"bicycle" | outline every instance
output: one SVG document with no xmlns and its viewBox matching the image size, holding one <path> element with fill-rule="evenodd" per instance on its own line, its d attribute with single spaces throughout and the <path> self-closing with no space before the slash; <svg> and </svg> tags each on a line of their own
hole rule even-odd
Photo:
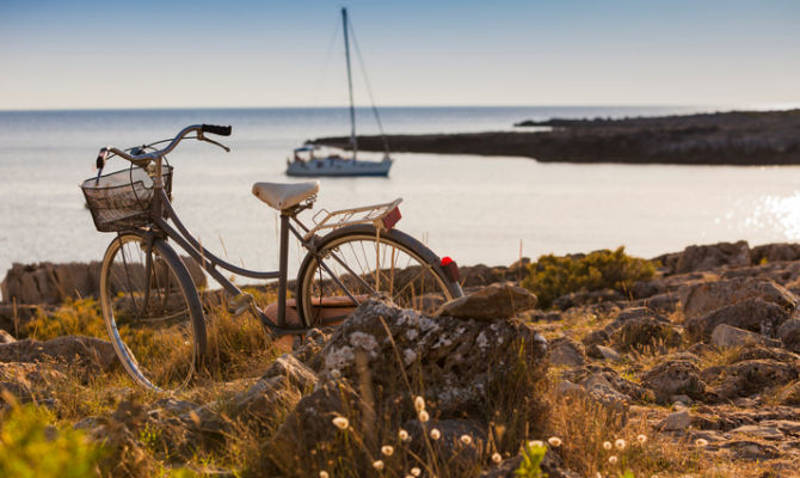
<svg viewBox="0 0 800 478">
<path fill-rule="evenodd" d="M 275 337 L 308 332 L 311 328 L 339 323 L 366 298 L 385 295 L 399 305 L 431 313 L 441 302 L 462 296 L 456 263 L 446 257 L 441 259 L 420 242 L 393 227 L 400 218 L 400 199 L 387 203 L 335 211 L 319 210 L 308 226 L 297 217 L 302 212 L 312 208 L 319 190 L 319 181 L 292 184 L 254 183 L 252 193 L 280 213 L 279 271 L 253 271 L 222 260 L 202 246 L 180 220 L 171 203 L 174 168 L 166 158 L 184 138 L 207 142 L 231 152 L 229 148 L 205 135 L 230 136 L 232 127 L 202 124 L 184 127 L 174 138 L 124 150 L 114 147 L 103 147 L 97 157 L 97 175 L 80 184 L 97 231 L 117 233 L 105 251 L 100 272 L 99 295 L 102 316 L 115 350 L 127 373 L 140 385 L 162 392 L 184 388 L 202 366 L 207 344 L 206 319 L 198 288 L 205 289 L 207 276 L 214 278 L 231 298 L 229 310 L 235 317 L 249 310 Z M 217 269 L 250 278 L 277 281 L 277 318 L 276 322 L 253 299 Z M 290 232 L 306 251 L 295 281 L 294 299 L 288 298 L 288 244 Z M 117 156 L 130 162 L 130 168 L 102 175 L 107 162 Z M 287 324 L 287 308 L 295 308 L 300 325 Z M 167 240 L 174 242 L 188 257 L 181 257 Z M 154 146 L 168 142 L 162 150 Z"/>
</svg>

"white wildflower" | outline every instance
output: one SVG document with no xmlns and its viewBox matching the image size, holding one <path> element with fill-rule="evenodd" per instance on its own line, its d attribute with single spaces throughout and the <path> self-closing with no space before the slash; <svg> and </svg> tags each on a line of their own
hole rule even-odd
<svg viewBox="0 0 800 478">
<path fill-rule="evenodd" d="M 383 455 L 388 456 L 392 456 L 394 452 L 394 448 L 389 445 L 385 445 L 381 447 L 381 451 Z"/>
<path fill-rule="evenodd" d="M 468 446 L 472 444 L 472 437 L 469 435 L 465 434 L 460 437 L 460 440 L 463 444 Z"/>
<path fill-rule="evenodd" d="M 344 430 L 348 428 L 349 424 L 349 420 L 345 417 L 336 417 L 332 419 L 332 423 L 338 428 L 342 430 Z"/>
<path fill-rule="evenodd" d="M 623 450 L 626 448 L 627 444 L 625 440 L 623 439 L 617 439 L 614 444 L 617 449 L 619 450 Z"/>
<path fill-rule="evenodd" d="M 373 468 L 379 471 L 383 470 L 384 466 L 384 462 L 381 460 L 377 460 L 372 463 Z"/>
<path fill-rule="evenodd" d="M 415 477 L 419 477 L 421 474 L 421 469 L 417 467 L 413 467 L 412 469 L 411 467 L 410 473 Z"/>
<path fill-rule="evenodd" d="M 613 465 L 614 464 L 616 464 L 618 460 L 617 456 L 613 455 L 608 458 L 609 463 Z"/>
<path fill-rule="evenodd" d="M 415 410 L 419 413 L 424 410 L 425 410 L 425 401 L 423 397 L 421 396 L 416 396 L 414 400 L 414 404 Z"/>
<path fill-rule="evenodd" d="M 641 444 L 643 445 L 647 440 L 647 436 L 643 434 L 639 434 L 637 437 L 637 441 Z"/>
<path fill-rule="evenodd" d="M 441 432 L 437 428 L 433 428 L 430 432 L 430 437 L 434 440 L 438 440 L 441 436 Z"/>
<path fill-rule="evenodd" d="M 410 436 L 408 432 L 404 429 L 401 428 L 398 433 L 398 438 L 403 442 L 405 442 L 410 441 Z"/>
<path fill-rule="evenodd" d="M 605 441 L 602 446 L 606 450 L 611 450 L 613 446 L 611 442 L 609 441 Z"/>
<path fill-rule="evenodd" d="M 421 410 L 419 413 L 418 417 L 420 422 L 424 423 L 428 422 L 430 418 L 428 412 L 425 410 Z"/>
<path fill-rule="evenodd" d="M 319 478 L 329 478 L 329 476 L 328 472 L 323 470 L 319 472 Z"/>
<path fill-rule="evenodd" d="M 498 453 L 494 453 L 491 457 L 492 461 L 496 464 L 502 463 L 501 462 L 502 460 L 502 456 Z"/>
<path fill-rule="evenodd" d="M 540 440 L 532 440 L 527 442 L 528 446 L 528 447 L 535 448 L 539 448 L 544 447 L 544 442 Z"/>
<path fill-rule="evenodd" d="M 556 448 L 560 447 L 562 443 L 562 440 L 558 437 L 553 436 L 555 437 L 551 437 L 548 439 L 548 443 L 552 446 Z"/>
<path fill-rule="evenodd" d="M 702 438 L 698 438 L 695 442 L 695 445 L 699 447 L 704 447 L 708 445 L 709 443 L 707 440 Z"/>
</svg>

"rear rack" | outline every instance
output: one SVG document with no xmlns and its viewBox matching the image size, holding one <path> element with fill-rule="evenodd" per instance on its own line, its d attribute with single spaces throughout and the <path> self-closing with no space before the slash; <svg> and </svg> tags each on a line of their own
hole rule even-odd
<svg viewBox="0 0 800 478">
<path fill-rule="evenodd" d="M 384 219 L 397 209 L 398 205 L 402 202 L 402 198 L 398 198 L 391 202 L 335 211 L 331 212 L 325 209 L 321 209 L 311 218 L 315 226 L 305 234 L 304 240 L 308 240 L 321 230 L 328 229 L 334 229 L 351 225 L 372 223 L 380 230 L 389 228 L 392 226 L 387 227 Z M 327 214 L 320 220 L 317 218 L 324 213 Z"/>
</svg>

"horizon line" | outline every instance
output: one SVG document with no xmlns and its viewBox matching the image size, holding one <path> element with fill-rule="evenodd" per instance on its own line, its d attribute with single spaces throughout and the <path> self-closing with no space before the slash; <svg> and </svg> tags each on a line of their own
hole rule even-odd
<svg viewBox="0 0 800 478">
<path fill-rule="evenodd" d="M 378 109 L 416 108 L 420 109 L 429 108 L 586 108 L 706 108 L 718 111 L 754 110 L 765 111 L 772 110 L 781 111 L 795 109 L 800 109 L 800 102 L 785 102 L 753 103 L 709 104 L 633 103 L 614 104 L 610 103 L 592 103 L 580 104 L 574 103 L 554 104 L 459 104 L 425 105 L 421 104 L 405 105 L 382 105 Z M 0 113 L 52 112 L 155 111 L 221 110 L 295 110 L 348 109 L 349 105 L 336 105 L 315 106 L 301 105 L 271 106 L 161 106 L 139 107 L 83 107 L 7 109 L 0 108 Z M 356 106 L 356 109 L 371 109 L 371 106 Z"/>
</svg>

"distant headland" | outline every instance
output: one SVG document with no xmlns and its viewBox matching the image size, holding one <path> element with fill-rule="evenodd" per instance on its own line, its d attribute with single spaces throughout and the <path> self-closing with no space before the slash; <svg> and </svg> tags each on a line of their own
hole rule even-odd
<svg viewBox="0 0 800 478">
<path fill-rule="evenodd" d="M 800 109 L 783 111 L 745 111 L 653 117 L 576 119 L 552 119 L 545 121 L 522 121 L 513 125 L 519 128 L 536 127 L 537 131 L 492 132 L 445 134 L 392 135 L 387 137 L 392 152 L 401 152 L 530 157 L 542 162 L 670 164 L 697 165 L 800 165 Z M 358 136 L 358 147 L 365 151 L 384 151 L 384 139 L 380 136 Z M 313 140 L 314 144 L 349 149 L 349 137 L 327 137 Z"/>
</svg>

